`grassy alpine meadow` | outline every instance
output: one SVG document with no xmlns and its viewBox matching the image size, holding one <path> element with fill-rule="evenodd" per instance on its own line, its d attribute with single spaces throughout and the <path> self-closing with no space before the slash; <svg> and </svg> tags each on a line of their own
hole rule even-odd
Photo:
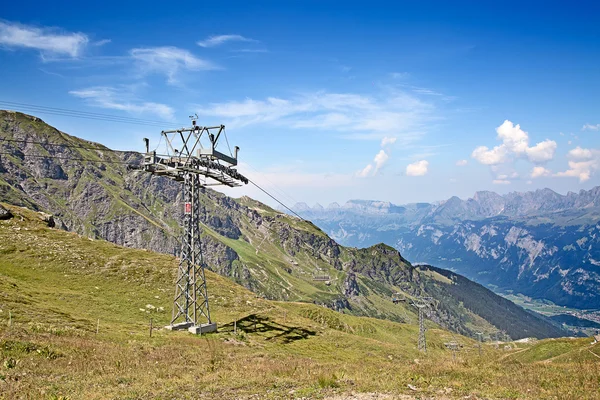
<svg viewBox="0 0 600 400">
<path fill-rule="evenodd" d="M 125 248 L 47 227 L 36 212 L 6 205 L 15 216 L 0 223 L 0 399 L 87 399 L 314 398 L 495 399 L 600 399 L 600 346 L 590 338 L 545 340 L 517 343 L 484 344 L 480 352 L 477 342 L 428 324 L 426 355 L 416 349 L 418 329 L 414 315 L 405 324 L 343 314 L 308 303 L 267 301 L 223 277 L 207 272 L 212 317 L 219 325 L 219 333 L 198 336 L 162 329 L 169 323 L 177 260 L 169 256 Z M 454 354 L 444 344 L 455 340 L 461 346 Z"/>
</svg>

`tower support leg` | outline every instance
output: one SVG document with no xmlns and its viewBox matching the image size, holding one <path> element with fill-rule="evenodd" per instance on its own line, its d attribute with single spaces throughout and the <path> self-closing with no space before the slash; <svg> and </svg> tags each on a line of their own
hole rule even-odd
<svg viewBox="0 0 600 400">
<path fill-rule="evenodd" d="M 427 351 L 426 340 L 425 331 L 424 316 L 424 312 L 423 308 L 419 308 L 419 328 L 418 349 L 421 351 L 426 353 Z"/>
<path fill-rule="evenodd" d="M 217 331 L 217 325 L 211 321 L 208 295 L 204 269 L 205 265 L 203 259 L 200 237 L 201 231 L 199 223 L 200 207 L 200 178 L 198 174 L 187 172 L 184 176 L 184 186 L 183 190 L 184 210 L 183 237 L 174 298 L 171 323 L 166 329 L 177 330 L 188 329 L 191 333 L 199 334 Z"/>
</svg>

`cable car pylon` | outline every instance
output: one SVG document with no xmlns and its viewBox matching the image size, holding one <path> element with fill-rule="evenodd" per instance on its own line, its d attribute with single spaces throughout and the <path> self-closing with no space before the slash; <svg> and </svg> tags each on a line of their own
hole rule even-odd
<svg viewBox="0 0 600 400">
<path fill-rule="evenodd" d="M 158 155 L 155 151 L 149 152 L 149 140 L 145 137 L 146 152 L 142 169 L 154 175 L 167 177 L 183 183 L 183 224 L 180 254 L 171 322 L 166 328 L 170 330 L 187 330 L 192 333 L 199 334 L 217 331 L 217 324 L 211 319 L 208 293 L 205 275 L 205 266 L 201 245 L 200 210 L 200 189 L 207 186 L 224 185 L 233 187 L 248 183 L 248 179 L 236 171 L 239 147 L 235 146 L 235 154 L 227 155 L 216 150 L 219 139 L 224 132 L 224 125 L 209 127 L 197 126 L 197 116 L 193 116 L 191 127 L 161 132 L 161 136 L 166 140 L 167 155 Z"/>
</svg>

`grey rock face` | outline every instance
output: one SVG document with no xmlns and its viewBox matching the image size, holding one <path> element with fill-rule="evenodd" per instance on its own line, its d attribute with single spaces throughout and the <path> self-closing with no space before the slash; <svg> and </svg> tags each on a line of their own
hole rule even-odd
<svg viewBox="0 0 600 400">
<path fill-rule="evenodd" d="M 13 217 L 12 213 L 1 205 L 0 206 L 0 220 L 7 220 L 12 218 Z"/>
<path fill-rule="evenodd" d="M 356 277 L 354 273 L 349 273 L 343 285 L 344 287 L 344 295 L 347 297 L 358 296 L 360 293 L 359 287 L 356 281 Z"/>
</svg>

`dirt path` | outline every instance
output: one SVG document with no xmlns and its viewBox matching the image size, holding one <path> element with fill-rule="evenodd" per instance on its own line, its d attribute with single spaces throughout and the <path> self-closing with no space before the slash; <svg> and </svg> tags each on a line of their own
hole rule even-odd
<svg viewBox="0 0 600 400">
<path fill-rule="evenodd" d="M 600 356 L 592 351 L 592 350 L 588 348 L 587 350 L 593 355 L 598 358 L 600 358 Z"/>
<path fill-rule="evenodd" d="M 506 354 L 499 358 L 498 361 L 501 361 L 509 357 L 527 350 L 529 350 L 529 348 L 523 348 L 516 351 L 512 352 L 508 354 Z"/>
</svg>

